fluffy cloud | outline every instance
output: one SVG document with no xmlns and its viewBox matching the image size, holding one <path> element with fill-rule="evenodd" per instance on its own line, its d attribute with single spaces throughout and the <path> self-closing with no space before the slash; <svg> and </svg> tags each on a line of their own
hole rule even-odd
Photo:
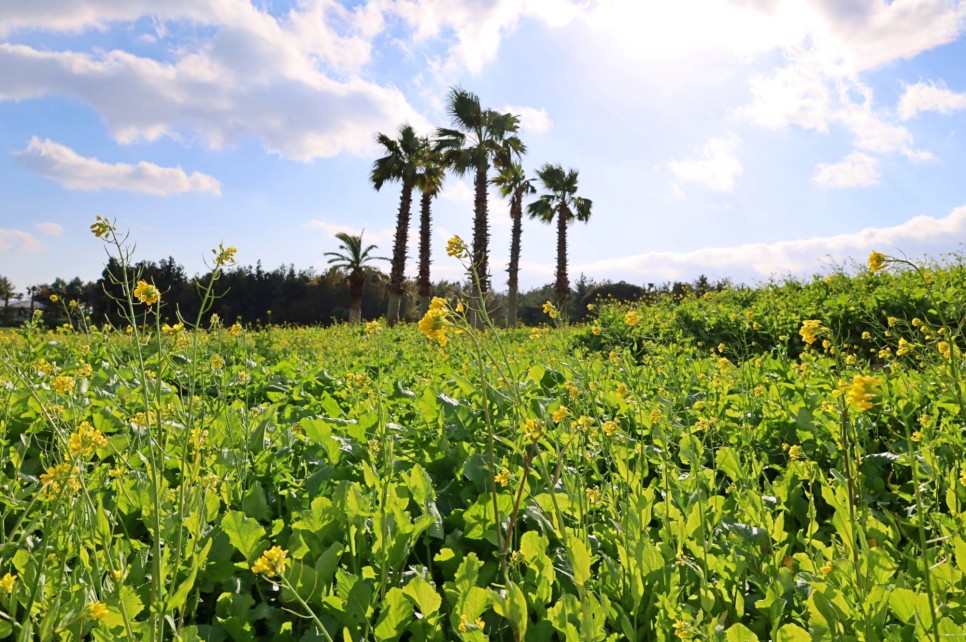
<svg viewBox="0 0 966 642">
<path fill-rule="evenodd" d="M 507 105 L 500 111 L 512 113 L 520 117 L 520 126 L 522 130 L 537 133 L 544 133 L 548 132 L 552 129 L 553 124 L 547 111 L 543 109 L 538 109 L 531 107 Z"/>
<path fill-rule="evenodd" d="M 831 265 L 840 265 L 854 259 L 862 261 L 873 250 L 891 254 L 914 256 L 925 254 L 935 256 L 954 249 L 948 240 L 966 238 L 966 206 L 960 206 L 944 218 L 918 216 L 892 227 L 866 228 L 854 233 L 772 243 L 751 243 L 738 246 L 700 249 L 688 252 L 654 252 L 633 256 L 575 265 L 574 270 L 615 279 L 625 279 L 635 282 L 659 279 L 692 279 L 701 274 L 728 276 L 745 281 L 757 280 L 783 274 L 806 274 Z"/>
<path fill-rule="evenodd" d="M 840 162 L 832 164 L 822 164 L 818 165 L 811 180 L 817 185 L 824 188 L 842 188 L 871 186 L 879 183 L 880 175 L 877 169 L 877 162 L 875 158 L 860 152 L 855 152 L 848 155 Z"/>
<path fill-rule="evenodd" d="M 713 138 L 705 144 L 698 158 L 694 159 L 674 160 L 668 163 L 668 168 L 677 179 L 684 182 L 694 182 L 704 185 L 713 191 L 722 192 L 729 192 L 733 190 L 736 179 L 743 171 L 743 167 L 734 154 L 735 147 L 740 143 L 740 139 L 732 134 L 722 138 Z"/>
<path fill-rule="evenodd" d="M 7 252 L 36 252 L 44 250 L 45 246 L 36 237 L 29 233 L 18 229 L 8 229 L 0 228 L 0 250 Z"/>
<path fill-rule="evenodd" d="M 134 165 L 123 163 L 112 164 L 81 156 L 71 149 L 48 139 L 42 141 L 34 135 L 25 150 L 17 154 L 22 164 L 33 171 L 70 189 L 89 191 L 104 189 L 126 190 L 161 196 L 191 192 L 204 192 L 220 196 L 220 183 L 213 177 L 197 172 L 188 175 L 180 168 L 163 167 L 143 161 Z"/>
<path fill-rule="evenodd" d="M 36 229 L 49 236 L 62 236 L 65 231 L 61 225 L 51 222 L 41 222 L 34 225 Z"/>
<path fill-rule="evenodd" d="M 301 225 L 300 228 L 308 230 L 320 230 L 326 233 L 326 235 L 333 238 L 333 243 L 337 243 L 334 238 L 336 234 L 343 233 L 354 235 L 362 234 L 364 244 L 367 245 L 375 244 L 381 248 L 391 247 L 395 234 L 394 228 L 389 227 L 374 231 L 370 231 L 362 230 L 358 227 L 344 224 L 336 224 L 320 219 L 314 219 Z"/>
<path fill-rule="evenodd" d="M 956 111 L 966 109 L 966 94 L 950 90 L 942 83 L 921 82 L 907 86 L 899 102 L 898 109 L 899 116 L 904 120 L 912 119 L 921 113 L 934 111 L 944 115 L 948 115 Z"/>
<path fill-rule="evenodd" d="M 22 44 L 0 43 L 0 100 L 19 100 L 63 94 L 89 105 L 101 115 L 116 140 L 122 143 L 166 137 L 199 139 L 217 149 L 247 137 L 258 139 L 270 153 L 303 161 L 332 156 L 344 151 L 365 156 L 373 152 L 372 131 L 393 128 L 402 120 L 427 129 L 429 125 L 397 89 L 361 80 L 357 71 L 370 60 L 372 40 L 383 28 L 383 14 L 376 1 L 350 9 L 333 0 L 306 0 L 281 17 L 257 10 L 248 0 L 175 0 L 161 4 L 140 0 L 123 3 L 98 0 L 36 2 L 16 0 L 0 8 L 0 33 L 21 29 L 72 30 L 100 28 L 119 21 L 132 22 L 132 30 L 142 29 L 137 18 L 152 16 L 169 55 L 157 59 L 139 56 L 124 50 L 52 51 Z M 202 37 L 189 37 L 184 29 L 177 30 L 180 39 L 165 28 L 169 21 L 184 21 L 202 28 Z"/>
</svg>

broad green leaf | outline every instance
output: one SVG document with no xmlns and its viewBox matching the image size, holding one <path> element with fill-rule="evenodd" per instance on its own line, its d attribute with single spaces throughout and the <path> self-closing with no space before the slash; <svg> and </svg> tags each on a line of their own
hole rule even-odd
<svg viewBox="0 0 966 642">
<path fill-rule="evenodd" d="M 375 635 L 377 640 L 398 640 L 413 617 L 413 609 L 411 604 L 406 598 L 402 590 L 394 586 L 386 593 L 375 628 Z"/>
<path fill-rule="evenodd" d="M 223 516 L 221 526 L 232 544 L 245 558 L 249 564 L 253 564 L 266 546 L 261 540 L 265 534 L 264 528 L 255 520 L 248 517 L 240 511 L 230 511 Z"/>
<path fill-rule="evenodd" d="M 892 591 L 889 600 L 890 608 L 901 621 L 905 623 L 909 622 L 915 617 L 925 629 L 932 625 L 932 615 L 929 606 L 928 596 L 924 594 L 919 594 L 907 588 L 898 588 Z"/>
<path fill-rule="evenodd" d="M 729 477 L 733 481 L 738 482 L 743 476 L 740 467 L 739 461 L 735 450 L 726 446 L 718 449 L 715 455 L 716 466 Z"/>
<path fill-rule="evenodd" d="M 526 597 L 520 587 L 513 582 L 509 582 L 506 588 L 502 591 L 492 591 L 491 596 L 494 612 L 510 621 L 512 627 L 517 633 L 517 639 L 524 639 L 526 632 L 528 620 L 527 602 Z"/>
<path fill-rule="evenodd" d="M 571 534 L 568 538 L 568 545 L 572 566 L 574 582 L 580 587 L 584 587 L 591 577 L 591 567 L 592 561 L 590 553 L 586 545 L 581 538 Z"/>
<path fill-rule="evenodd" d="M 727 642 L 759 642 L 758 636 L 744 625 L 740 623 L 736 623 L 727 629 L 725 638 Z"/>
<path fill-rule="evenodd" d="M 442 599 L 430 583 L 421 577 L 416 575 L 407 585 L 403 590 L 404 594 L 412 600 L 424 617 L 432 616 L 438 611 L 442 603 Z"/>
<path fill-rule="evenodd" d="M 811 636 L 807 631 L 796 624 L 792 623 L 786 623 L 778 630 L 775 638 L 776 642 L 812 642 Z"/>
</svg>

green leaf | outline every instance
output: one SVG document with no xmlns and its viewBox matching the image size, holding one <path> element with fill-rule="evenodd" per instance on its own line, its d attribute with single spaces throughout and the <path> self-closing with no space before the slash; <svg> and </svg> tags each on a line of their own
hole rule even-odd
<svg viewBox="0 0 966 642">
<path fill-rule="evenodd" d="M 905 588 L 897 588 L 890 594 L 889 603 L 892 612 L 904 623 L 908 623 L 915 617 L 924 628 L 931 626 L 932 617 L 927 596 Z"/>
<path fill-rule="evenodd" d="M 412 606 L 405 596 L 403 591 L 396 587 L 392 587 L 386 594 L 375 628 L 375 635 L 377 640 L 398 640 L 413 617 L 413 610 Z"/>
<path fill-rule="evenodd" d="M 727 630 L 725 638 L 727 642 L 758 642 L 759 640 L 758 636 L 744 625 L 740 623 L 736 623 Z"/>
<path fill-rule="evenodd" d="M 793 623 L 786 623 L 778 630 L 775 638 L 776 642 L 811 642 L 811 635 L 804 629 Z"/>
<path fill-rule="evenodd" d="M 230 511 L 223 516 L 221 526 L 231 543 L 245 558 L 249 564 L 253 564 L 266 546 L 262 541 L 266 530 L 255 520 L 248 517 L 240 511 Z"/>
<path fill-rule="evenodd" d="M 574 581 L 579 587 L 583 587 L 591 579 L 591 569 L 592 559 L 589 551 L 582 539 L 571 534 L 568 538 L 568 544 L 572 564 L 573 576 Z"/>
<path fill-rule="evenodd" d="M 741 470 L 739 461 L 735 450 L 729 447 L 720 447 L 715 456 L 716 466 L 723 472 L 733 481 L 738 482 L 743 476 Z"/>
<path fill-rule="evenodd" d="M 199 569 L 204 565 L 212 545 L 213 540 L 208 539 L 205 545 L 200 552 L 190 558 L 191 562 L 191 569 L 188 574 L 175 591 L 168 597 L 166 609 L 171 610 L 182 609 L 188 596 L 195 583 Z"/>
<path fill-rule="evenodd" d="M 418 608 L 423 617 L 428 617 L 437 613 L 443 600 L 430 583 L 421 577 L 415 576 L 407 585 L 403 590 L 404 594 L 411 599 Z"/>
<path fill-rule="evenodd" d="M 494 611 L 499 615 L 509 620 L 514 630 L 518 633 L 517 640 L 525 637 L 528 621 L 527 602 L 526 597 L 520 587 L 513 582 L 509 582 L 505 590 L 500 592 L 492 591 L 491 596 Z"/>
</svg>

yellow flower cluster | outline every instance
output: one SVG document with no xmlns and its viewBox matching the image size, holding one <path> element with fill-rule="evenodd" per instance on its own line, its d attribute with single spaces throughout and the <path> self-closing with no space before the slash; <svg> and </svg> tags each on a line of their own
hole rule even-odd
<svg viewBox="0 0 966 642">
<path fill-rule="evenodd" d="M 278 546 L 275 546 L 270 549 L 265 551 L 251 568 L 252 572 L 256 574 L 262 574 L 270 578 L 284 573 L 289 563 L 287 557 L 288 551 Z"/>
<path fill-rule="evenodd" d="M 868 260 L 868 267 L 872 272 L 876 272 L 880 271 L 886 267 L 888 262 L 887 258 L 884 254 L 874 251 L 870 253 Z"/>
<path fill-rule="evenodd" d="M 99 430 L 91 426 L 89 422 L 83 421 L 69 437 L 69 449 L 71 453 L 76 456 L 88 456 L 92 454 L 96 448 L 100 448 L 107 445 L 107 440 Z"/>
<path fill-rule="evenodd" d="M 424 316 L 419 322 L 418 326 L 419 330 L 429 338 L 437 341 L 442 346 L 446 346 L 448 342 L 447 330 L 451 325 L 448 315 L 449 311 L 446 300 L 440 297 L 434 297 L 431 302 L 429 308 Z"/>
<path fill-rule="evenodd" d="M 826 329 L 822 327 L 820 320 L 816 320 L 804 320 L 799 333 L 805 342 L 810 345 L 814 344 L 817 339 L 825 333 Z"/>
<path fill-rule="evenodd" d="M 60 375 L 55 378 L 53 384 L 53 389 L 60 394 L 68 394 L 74 390 L 75 386 L 75 381 L 73 377 L 65 375 Z"/>
<path fill-rule="evenodd" d="M 45 473 L 41 474 L 40 480 L 43 485 L 43 491 L 46 496 L 54 496 L 58 494 L 65 488 L 71 491 L 75 491 L 80 489 L 80 485 L 76 477 L 79 473 L 79 468 L 68 463 L 63 463 L 52 467 L 49 467 Z"/>
<path fill-rule="evenodd" d="M 529 442 L 535 442 L 539 440 L 543 433 L 544 429 L 543 423 L 535 419 L 531 418 L 526 420 L 524 427 L 524 437 Z"/>
<path fill-rule="evenodd" d="M 500 484 L 502 487 L 506 487 L 510 482 L 510 472 L 507 467 L 503 467 L 500 471 L 494 478 L 495 482 Z"/>
<path fill-rule="evenodd" d="M 937 348 L 943 358 L 947 359 L 951 359 L 951 349 L 949 343 L 945 341 L 942 341 L 937 344 Z"/>
<path fill-rule="evenodd" d="M 873 406 L 873 400 L 877 393 L 881 382 L 879 378 L 871 376 L 856 375 L 846 391 L 846 401 L 860 410 L 870 410 Z"/>
<path fill-rule="evenodd" d="M 636 310 L 630 310 L 625 315 L 625 323 L 630 326 L 635 326 L 640 322 L 641 318 L 640 313 Z"/>
<path fill-rule="evenodd" d="M 568 416 L 570 410 L 565 406 L 561 405 L 552 415 L 552 420 L 556 423 L 558 423 Z"/>
<path fill-rule="evenodd" d="M 804 450 L 798 444 L 790 446 L 788 450 L 789 457 L 792 461 L 803 459 L 805 455 Z"/>
<path fill-rule="evenodd" d="M 460 623 L 458 626 L 459 633 L 465 633 L 474 630 L 483 631 L 484 627 L 484 623 L 482 619 L 478 617 L 475 621 L 471 621 L 465 614 L 461 614 L 460 619 Z"/>
<path fill-rule="evenodd" d="M 12 595 L 17 577 L 17 576 L 8 572 L 0 580 L 0 596 Z"/>
<path fill-rule="evenodd" d="M 448 240 L 446 252 L 448 256 L 456 258 L 464 258 L 468 253 L 468 248 L 465 242 L 457 235 L 455 235 Z"/>
<path fill-rule="evenodd" d="M 222 267 L 228 265 L 234 265 L 236 262 L 235 255 L 237 252 L 237 248 L 233 246 L 226 247 L 225 248 L 221 242 L 217 248 L 210 251 L 214 254 L 214 261 L 217 266 Z"/>
<path fill-rule="evenodd" d="M 135 298 L 137 298 L 140 303 L 147 305 L 153 305 L 160 300 L 160 292 L 157 287 L 143 280 L 139 280 L 133 292 Z"/>
<path fill-rule="evenodd" d="M 106 240 L 117 230 L 112 223 L 106 218 L 98 215 L 95 219 L 95 223 L 90 226 L 91 232 L 98 238 Z"/>
<path fill-rule="evenodd" d="M 375 334 L 383 329 L 381 324 L 379 320 L 374 320 L 366 323 L 365 326 L 365 332 L 367 335 L 371 335 Z"/>
<path fill-rule="evenodd" d="M 552 319 L 557 319 L 559 316 L 559 312 L 551 301 L 546 301 L 543 305 L 543 312 L 548 315 Z"/>
<path fill-rule="evenodd" d="M 105 618 L 109 613 L 107 605 L 98 601 L 92 602 L 85 605 L 83 612 L 83 617 L 90 619 L 101 620 Z"/>
</svg>

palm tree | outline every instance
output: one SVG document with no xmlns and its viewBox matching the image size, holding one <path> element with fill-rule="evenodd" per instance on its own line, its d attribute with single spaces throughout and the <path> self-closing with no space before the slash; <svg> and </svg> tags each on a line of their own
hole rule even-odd
<svg viewBox="0 0 966 642">
<path fill-rule="evenodd" d="M 554 288 L 560 313 L 566 317 L 566 307 L 570 292 L 570 288 L 567 273 L 567 225 L 574 220 L 587 222 L 591 216 L 592 200 L 577 196 L 578 171 L 572 169 L 565 173 L 560 165 L 552 165 L 547 163 L 536 173 L 547 191 L 527 207 L 530 218 L 536 218 L 549 224 L 556 214 L 557 220 L 557 259 L 556 276 Z"/>
<path fill-rule="evenodd" d="M 508 270 L 508 290 L 507 325 L 512 328 L 516 326 L 516 321 L 518 294 L 518 279 L 522 225 L 523 198 L 536 192 L 531 180 L 526 177 L 523 167 L 518 163 L 511 163 L 500 168 L 500 174 L 491 181 L 500 188 L 501 195 L 505 198 L 510 197 L 510 216 L 512 221 L 510 255 Z"/>
<path fill-rule="evenodd" d="M 386 155 L 376 160 L 371 171 L 370 179 L 377 192 L 387 182 L 398 181 L 403 185 L 396 225 L 390 276 L 387 318 L 387 324 L 391 327 L 398 323 L 401 300 L 404 293 L 405 267 L 412 195 L 421 158 L 426 152 L 427 139 L 418 137 L 410 125 L 402 125 L 399 129 L 399 138 L 395 140 L 384 134 L 378 133 L 375 140 L 386 150 Z"/>
<path fill-rule="evenodd" d="M 350 300 L 350 310 L 349 321 L 350 325 L 360 324 L 361 320 L 362 297 L 365 283 L 365 270 L 370 262 L 376 260 L 389 260 L 388 258 L 369 255 L 378 246 L 372 245 L 363 248 L 362 233 L 357 236 L 342 232 L 335 235 L 340 242 L 340 251 L 332 252 L 326 252 L 325 256 L 333 257 L 327 261 L 334 266 L 348 272 Z"/>
<path fill-rule="evenodd" d="M 417 292 L 419 316 L 422 317 L 428 310 L 431 296 L 430 267 L 431 213 L 431 203 L 441 190 L 445 175 L 445 168 L 441 154 L 430 149 L 429 140 L 425 141 L 427 150 L 416 178 L 416 187 L 421 191 L 421 207 L 420 228 L 419 267 L 417 281 Z"/>
<path fill-rule="evenodd" d="M 525 153 L 525 145 L 516 135 L 519 128 L 519 118 L 512 114 L 482 109 L 478 96 L 457 86 L 450 91 L 448 109 L 454 129 L 438 128 L 436 148 L 442 152 L 444 162 L 461 176 L 473 170 L 475 191 L 473 241 L 471 264 L 472 291 L 475 301 L 489 289 L 488 259 L 488 245 L 489 235 L 487 201 L 488 170 L 492 159 L 506 165 L 513 155 L 519 156 Z M 471 305 L 471 323 L 478 325 L 474 309 Z"/>
</svg>

